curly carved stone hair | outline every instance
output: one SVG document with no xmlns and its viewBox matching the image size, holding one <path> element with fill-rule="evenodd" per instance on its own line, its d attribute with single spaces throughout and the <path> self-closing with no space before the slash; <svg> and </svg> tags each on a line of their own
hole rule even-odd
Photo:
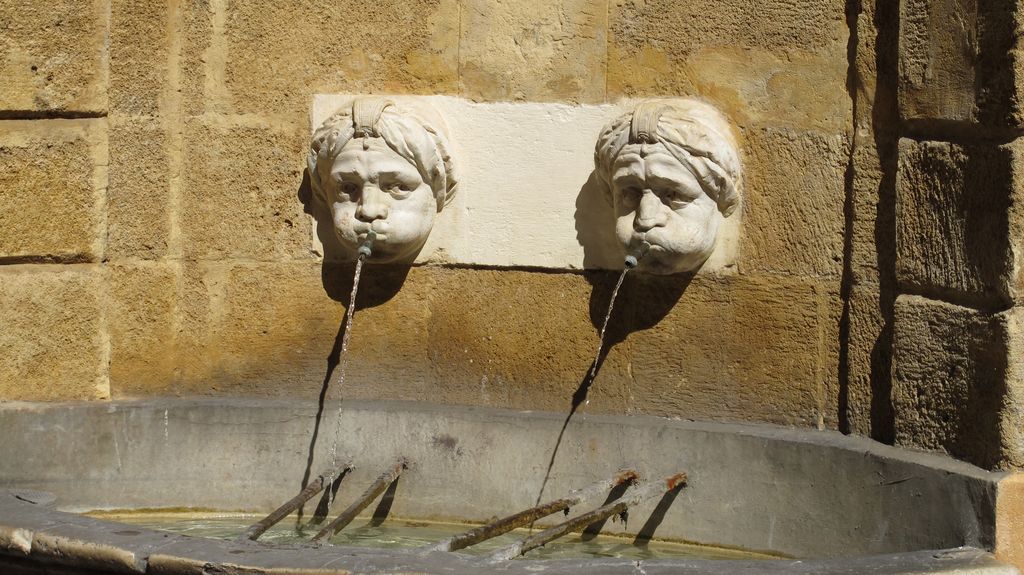
<svg viewBox="0 0 1024 575">
<path fill-rule="evenodd" d="M 675 99 L 643 102 L 632 111 L 621 116 L 606 125 L 599 136 L 595 151 L 596 172 L 610 194 L 612 170 L 617 157 L 629 144 L 662 143 L 677 160 L 691 171 L 705 192 L 716 201 L 719 211 L 727 217 L 739 206 L 742 187 L 742 175 L 738 149 L 727 120 L 718 110 L 706 103 L 693 99 Z"/>
<path fill-rule="evenodd" d="M 352 138 L 366 136 L 382 138 L 389 148 L 416 167 L 425 183 L 430 185 L 434 193 L 439 211 L 454 197 L 457 186 L 447 142 L 444 136 L 430 124 L 414 115 L 400 110 L 391 100 L 377 97 L 356 98 L 351 105 L 329 117 L 314 133 L 307 162 L 313 191 L 326 200 L 324 184 L 335 159 Z"/>
</svg>

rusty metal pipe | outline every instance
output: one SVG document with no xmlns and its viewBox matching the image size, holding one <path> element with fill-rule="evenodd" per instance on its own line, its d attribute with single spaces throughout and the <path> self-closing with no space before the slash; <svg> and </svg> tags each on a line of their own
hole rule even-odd
<svg viewBox="0 0 1024 575">
<path fill-rule="evenodd" d="M 345 462 L 335 468 L 320 474 L 298 494 L 258 522 L 250 526 L 238 539 L 255 541 L 270 528 L 300 507 L 310 499 L 327 487 L 336 479 L 352 468 L 351 462 Z"/>
<path fill-rule="evenodd" d="M 407 467 L 408 463 L 405 459 L 401 459 L 379 476 L 363 494 L 337 517 L 313 537 L 312 542 L 317 543 L 325 542 L 355 519 L 373 500 L 387 489 L 389 485 L 397 479 Z"/>
<path fill-rule="evenodd" d="M 468 547 L 526 525 L 546 516 L 568 509 L 601 493 L 627 482 L 634 482 L 638 478 L 634 470 L 623 470 L 611 478 L 602 480 L 582 489 L 573 491 L 563 498 L 548 502 L 494 521 L 461 534 L 445 539 L 428 550 L 434 551 L 454 551 Z"/>
<path fill-rule="evenodd" d="M 651 482 L 635 488 L 626 498 L 607 504 L 538 533 L 496 552 L 488 558 L 492 561 L 506 561 L 522 555 L 531 550 L 546 544 L 569 533 L 583 529 L 592 524 L 623 513 L 631 507 L 654 497 L 686 485 L 686 473 L 679 473 L 659 482 Z"/>
</svg>

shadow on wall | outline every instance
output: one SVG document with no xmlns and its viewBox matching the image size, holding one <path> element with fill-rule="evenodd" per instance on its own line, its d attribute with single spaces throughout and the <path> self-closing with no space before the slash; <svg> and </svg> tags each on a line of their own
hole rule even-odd
<svg viewBox="0 0 1024 575">
<path fill-rule="evenodd" d="M 329 245 L 333 250 L 337 250 L 337 244 L 330 226 L 330 216 L 329 212 L 322 202 L 317 201 L 316 196 L 312 188 L 309 171 L 307 167 L 303 172 L 303 176 L 299 187 L 296 193 L 297 198 L 304 207 L 304 212 L 312 216 L 316 223 L 315 232 L 326 252 Z"/>
<path fill-rule="evenodd" d="M 312 216 L 316 222 L 315 231 L 317 237 L 323 248 L 324 261 L 335 263 L 342 261 L 344 252 L 335 235 L 332 218 L 329 208 L 317 196 L 312 189 L 308 168 L 303 170 L 303 177 L 297 192 L 297 197 L 304 207 L 304 212 Z"/>
<path fill-rule="evenodd" d="M 609 319 L 603 347 L 598 362 L 598 372 L 610 350 L 623 341 L 632 333 L 649 329 L 659 324 L 679 302 L 694 277 L 692 273 L 659 276 L 631 273 L 626 275 Z M 584 272 L 584 277 L 591 286 L 589 305 L 590 320 L 598 335 L 603 325 L 620 272 L 613 271 L 596 270 Z M 574 397 L 572 409 L 576 409 L 578 402 L 585 399 L 587 390 L 596 376 L 589 377 L 589 369 L 591 364 L 587 364 L 588 371 Z"/>
<path fill-rule="evenodd" d="M 898 169 L 898 145 L 900 137 L 900 117 L 897 98 L 899 19 L 900 2 L 875 2 L 872 21 L 866 25 L 857 21 L 869 14 L 859 2 L 850 1 L 847 7 L 847 22 L 851 35 L 849 40 L 850 62 L 855 63 L 858 46 L 871 45 L 870 29 L 876 30 L 873 65 L 850 65 L 847 88 L 854 103 L 855 123 L 870 121 L 870 134 L 875 152 L 867 147 L 865 156 L 856 163 L 857 149 L 869 141 L 856 139 L 846 178 L 845 224 L 842 287 L 843 309 L 839 326 L 839 365 L 838 428 L 845 434 L 862 434 L 882 443 L 893 444 L 896 438 L 896 415 L 892 397 L 895 303 L 898 292 L 896 276 L 896 176 Z M 857 242 L 875 247 L 876 276 L 869 272 L 862 278 L 855 278 L 854 257 Z M 873 228 L 857 238 L 857 221 L 873 222 Z M 859 311 L 853 305 L 854 285 L 859 285 L 863 300 Z M 868 357 L 856 357 L 858 344 L 870 343 Z M 866 104 L 869 114 L 859 121 L 858 108 Z M 857 34 L 866 30 L 869 35 L 863 44 Z M 851 326 L 861 323 L 860 332 Z M 865 328 L 872 320 L 878 323 Z"/>
<path fill-rule="evenodd" d="M 615 221 L 613 209 L 605 187 L 599 181 L 596 172 L 592 171 L 588 179 L 581 188 L 576 198 L 574 219 L 577 240 L 584 250 L 583 268 L 588 269 L 621 269 L 625 251 L 613 234 L 607 231 L 614 229 Z"/>
<path fill-rule="evenodd" d="M 356 304 L 357 311 L 379 306 L 389 301 L 399 292 L 411 269 L 410 265 L 385 265 L 365 264 L 361 277 Z M 322 266 L 321 277 L 324 290 L 330 298 L 343 304 L 347 309 L 349 305 L 353 286 L 355 263 L 330 263 L 325 261 Z"/>
</svg>

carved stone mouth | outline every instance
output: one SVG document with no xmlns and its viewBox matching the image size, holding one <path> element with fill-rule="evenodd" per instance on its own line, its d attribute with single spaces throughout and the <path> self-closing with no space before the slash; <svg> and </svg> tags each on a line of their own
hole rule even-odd
<svg viewBox="0 0 1024 575">
<path fill-rule="evenodd" d="M 368 224 L 359 225 L 353 226 L 353 230 L 359 240 L 363 240 L 371 231 L 376 234 L 377 238 L 387 235 L 388 230 L 387 226 Z"/>
<path fill-rule="evenodd" d="M 386 233 L 375 232 L 375 243 L 387 241 L 388 237 Z M 368 232 L 361 232 L 357 234 L 357 240 L 360 242 L 364 241 L 368 236 Z"/>
<path fill-rule="evenodd" d="M 652 238 L 648 231 L 643 233 L 634 235 L 627 247 L 627 251 L 634 251 L 639 250 L 641 245 L 645 242 L 649 245 L 648 251 L 658 251 L 663 252 L 667 250 L 662 246 L 657 238 Z"/>
</svg>

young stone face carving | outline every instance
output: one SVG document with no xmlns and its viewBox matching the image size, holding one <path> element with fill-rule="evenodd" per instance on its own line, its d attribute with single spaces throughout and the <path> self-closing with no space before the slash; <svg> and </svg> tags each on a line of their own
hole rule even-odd
<svg viewBox="0 0 1024 575">
<path fill-rule="evenodd" d="M 359 248 L 371 230 L 376 234 L 369 260 L 381 263 L 409 263 L 416 257 L 430 233 L 435 216 L 454 195 L 456 185 L 446 140 L 434 127 L 409 113 L 404 113 L 387 99 L 371 97 L 355 99 L 351 106 L 328 118 L 314 134 L 308 161 L 312 190 L 329 207 L 336 235 L 347 259 L 356 260 Z"/>
<path fill-rule="evenodd" d="M 615 213 L 615 235 L 628 254 L 642 255 L 644 241 L 651 247 L 639 261 L 638 269 L 657 274 L 696 271 L 713 251 L 722 218 L 731 215 L 740 204 L 741 168 L 736 144 L 727 121 L 718 111 L 708 104 L 690 99 L 642 102 L 632 111 L 609 123 L 599 136 L 595 153 L 596 173 L 606 189 Z"/>
</svg>

